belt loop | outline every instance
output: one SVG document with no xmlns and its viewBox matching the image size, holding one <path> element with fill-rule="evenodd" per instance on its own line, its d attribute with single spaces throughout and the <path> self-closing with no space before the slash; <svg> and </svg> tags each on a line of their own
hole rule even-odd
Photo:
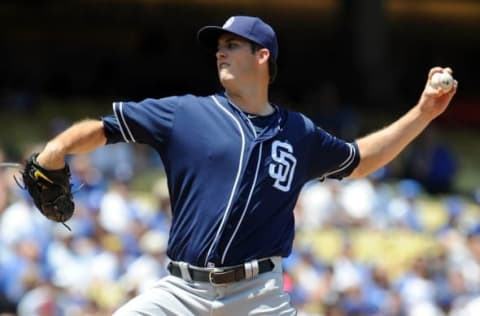
<svg viewBox="0 0 480 316">
<path fill-rule="evenodd" d="M 245 279 L 249 279 L 253 277 L 254 276 L 253 274 L 252 263 L 250 262 L 246 262 L 245 264 L 244 262 L 245 278 Z"/>
<path fill-rule="evenodd" d="M 253 260 L 244 264 L 245 275 L 245 279 L 249 279 L 254 277 L 258 275 L 259 273 L 259 267 L 258 260 Z"/>
<path fill-rule="evenodd" d="M 192 282 L 192 279 L 188 268 L 189 264 L 185 262 L 178 262 L 178 265 L 183 279 L 189 282 Z"/>
<path fill-rule="evenodd" d="M 258 275 L 259 273 L 259 265 L 258 260 L 254 260 L 251 262 L 252 268 L 252 277 L 254 277 Z"/>
</svg>

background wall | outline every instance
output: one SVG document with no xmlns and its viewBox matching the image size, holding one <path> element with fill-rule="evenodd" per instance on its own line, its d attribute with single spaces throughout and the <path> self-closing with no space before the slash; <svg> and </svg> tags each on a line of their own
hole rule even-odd
<svg viewBox="0 0 480 316">
<path fill-rule="evenodd" d="M 369 108 L 401 105 L 414 102 L 423 84 L 426 71 L 433 65 L 451 65 L 462 83 L 460 98 L 476 98 L 478 82 L 475 75 L 480 67 L 476 59 L 480 52 L 480 42 L 477 35 L 480 28 L 480 3 L 476 1 L 411 1 L 407 0 L 373 1 L 162 1 L 132 1 L 4 1 L 0 4 L 1 42 L 0 52 L 2 77 L 0 82 L 2 95 L 22 91 L 37 95 L 78 97 L 85 96 L 141 98 L 147 95 L 161 96 L 166 94 L 190 92 L 207 93 L 216 87 L 216 77 L 211 57 L 199 48 L 195 38 L 196 32 L 202 25 L 221 24 L 231 15 L 238 14 L 259 15 L 276 28 L 280 43 L 280 75 L 272 91 L 299 101 L 308 93 L 327 80 L 337 85 L 343 100 Z"/>
</svg>

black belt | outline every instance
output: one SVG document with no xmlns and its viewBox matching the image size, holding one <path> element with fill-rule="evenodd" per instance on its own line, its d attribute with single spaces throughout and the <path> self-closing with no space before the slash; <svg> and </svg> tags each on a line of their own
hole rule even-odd
<svg viewBox="0 0 480 316">
<path fill-rule="evenodd" d="M 246 279 L 245 266 L 243 265 L 239 265 L 231 267 L 220 270 L 208 270 L 196 268 L 192 266 L 188 266 L 188 270 L 192 281 L 203 282 L 208 282 L 212 284 L 217 285 L 235 282 L 240 281 Z M 264 259 L 258 260 L 258 274 L 268 272 L 273 270 L 274 264 L 271 259 Z M 177 277 L 183 278 L 179 264 L 175 262 L 170 262 L 167 267 L 167 268 L 171 274 Z"/>
</svg>

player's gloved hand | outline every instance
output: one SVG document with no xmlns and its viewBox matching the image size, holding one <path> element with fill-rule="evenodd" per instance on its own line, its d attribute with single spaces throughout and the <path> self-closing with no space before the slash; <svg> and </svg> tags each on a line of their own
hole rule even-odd
<svg viewBox="0 0 480 316">
<path fill-rule="evenodd" d="M 55 170 L 48 170 L 39 165 L 36 159 L 39 153 L 34 153 L 27 159 L 25 167 L 22 173 L 24 188 L 28 191 L 36 206 L 44 216 L 53 221 L 63 223 L 66 227 L 71 229 L 64 223 L 72 217 L 74 210 L 73 196 L 71 192 L 71 185 L 70 181 L 71 177 L 70 170 L 67 163 L 63 169 Z"/>
</svg>

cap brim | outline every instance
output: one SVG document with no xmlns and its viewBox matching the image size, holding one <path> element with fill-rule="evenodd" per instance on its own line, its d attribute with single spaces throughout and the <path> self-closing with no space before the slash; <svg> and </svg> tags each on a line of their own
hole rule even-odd
<svg viewBox="0 0 480 316">
<path fill-rule="evenodd" d="M 232 33 L 218 26 L 205 26 L 200 29 L 197 34 L 197 39 L 201 45 L 214 50 L 217 48 L 218 43 L 218 39 L 222 33 Z"/>
</svg>

